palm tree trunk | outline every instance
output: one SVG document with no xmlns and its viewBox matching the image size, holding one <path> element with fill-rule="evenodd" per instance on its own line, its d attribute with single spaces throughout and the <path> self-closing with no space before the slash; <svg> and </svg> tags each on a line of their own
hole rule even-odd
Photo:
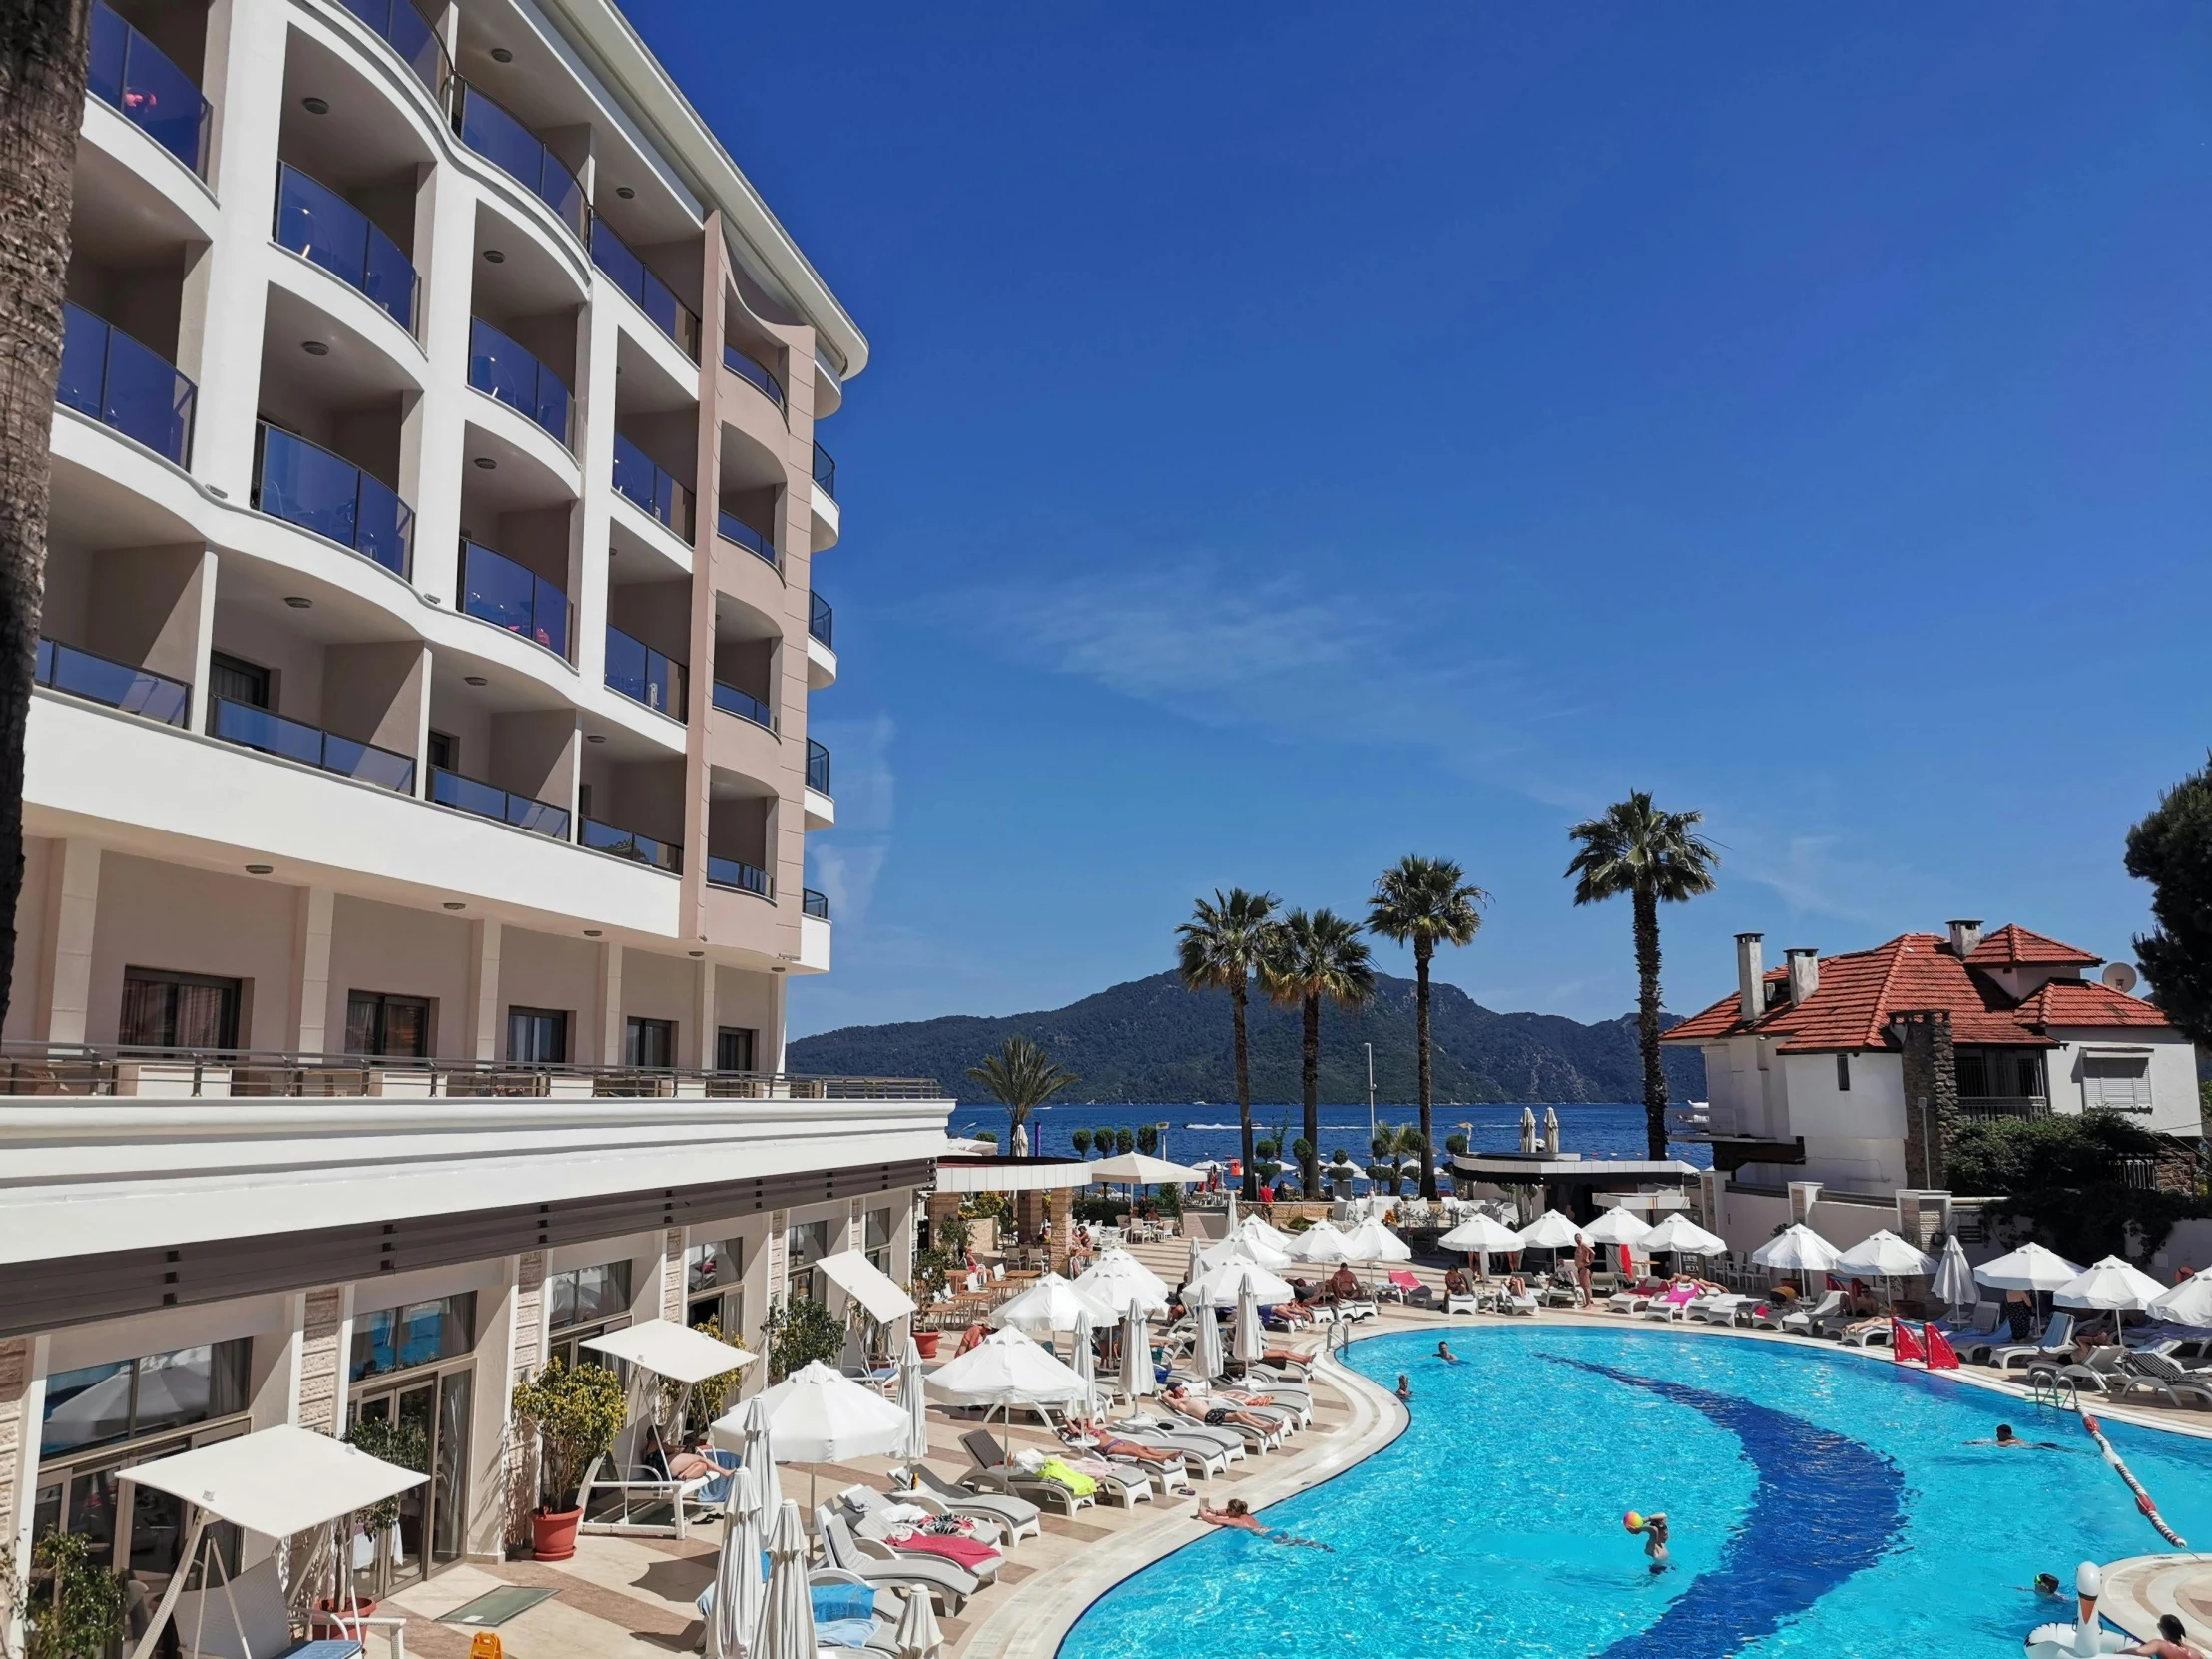
<svg viewBox="0 0 2212 1659">
<path fill-rule="evenodd" d="M 1309 1201 L 1317 1195 L 1319 1163 L 1318 1154 L 1319 1129 L 1318 1094 L 1319 1042 L 1321 1001 L 1317 994 L 1304 998 L 1303 1063 L 1303 1135 L 1308 1149 L 1301 1163 L 1301 1192 Z"/>
<path fill-rule="evenodd" d="M 10 1000 L 16 942 L 15 917 L 23 881 L 22 805 L 24 741 L 42 609 L 51 433 L 63 335 L 63 294 L 69 254 L 75 156 L 85 94 L 89 37 L 87 0 L 0 0 L 0 336 L 8 345 L 0 357 L 0 1019 Z"/>
<path fill-rule="evenodd" d="M 1245 1202 L 1258 1202 L 1258 1182 L 1254 1159 L 1254 1134 L 1252 1118 L 1247 1035 L 1247 991 L 1242 982 L 1232 986 L 1234 1029 L 1234 1052 L 1241 1135 L 1242 1163 L 1242 1196 Z"/>
<path fill-rule="evenodd" d="M 1433 1147 L 1430 1036 L 1430 961 L 1433 945 L 1424 938 L 1415 943 L 1419 1129 L 1421 1137 L 1419 1195 L 1426 1200 L 1435 1200 L 1438 1195 L 1431 1151 Z"/>
<path fill-rule="evenodd" d="M 1660 950 L 1657 896 L 1639 885 L 1633 894 L 1634 939 L 1639 983 L 1638 1032 L 1643 1064 L 1648 1156 L 1655 1160 L 1666 1157 L 1667 1138 L 1665 1117 L 1668 1098 L 1660 1045 Z"/>
</svg>

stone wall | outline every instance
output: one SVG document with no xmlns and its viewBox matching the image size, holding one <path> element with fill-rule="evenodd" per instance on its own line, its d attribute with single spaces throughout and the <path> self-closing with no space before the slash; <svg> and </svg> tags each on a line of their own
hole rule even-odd
<svg viewBox="0 0 2212 1659">
<path fill-rule="evenodd" d="M 307 1292 L 304 1298 L 304 1314 L 300 1347 L 298 1424 L 326 1434 L 337 1435 L 338 1385 L 343 1355 L 340 1348 L 344 1319 L 344 1288 L 326 1287 Z"/>
<path fill-rule="evenodd" d="M 1892 1029 L 1903 1049 L 1903 1087 L 1906 1118 L 1905 1171 L 1907 1179 L 1929 1188 L 1941 1188 L 1947 1182 L 1947 1158 L 1958 1120 L 1958 1094 L 1954 1050 L 1948 1012 L 1941 1010 L 1914 1010 L 1893 1014 Z"/>
</svg>

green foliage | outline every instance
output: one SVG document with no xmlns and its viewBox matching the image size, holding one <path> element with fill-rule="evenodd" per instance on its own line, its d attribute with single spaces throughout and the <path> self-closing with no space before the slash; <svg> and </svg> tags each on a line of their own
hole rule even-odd
<svg viewBox="0 0 2212 1659">
<path fill-rule="evenodd" d="M 954 1253 L 933 1245 L 915 1253 L 913 1265 L 915 1299 L 925 1303 L 945 1287 L 952 1272 L 964 1268 L 964 1252 Z"/>
<path fill-rule="evenodd" d="M 1446 1151 L 1456 1156 L 1463 1156 L 1469 1152 L 1470 1144 L 1467 1136 L 1463 1133 L 1456 1132 L 1446 1137 L 1445 1144 Z"/>
<path fill-rule="evenodd" d="M 689 1416 L 693 1422 L 710 1422 L 721 1415 L 732 1401 L 742 1377 L 742 1366 L 703 1379 L 691 1390 Z M 661 1379 L 662 1415 L 664 1422 L 672 1422 L 678 1401 L 682 1397 L 683 1385 L 669 1379 Z M 711 1317 L 695 1328 L 714 1340 L 738 1344 L 738 1334 L 725 1334 L 718 1319 Z M 683 1424 L 673 1424 L 679 1431 Z"/>
<path fill-rule="evenodd" d="M 1293 1141 L 1291 1149 L 1291 1158 L 1302 1167 L 1317 1156 L 1317 1151 L 1313 1142 L 1302 1136 Z"/>
<path fill-rule="evenodd" d="M 1133 1129 L 1125 1126 L 1117 1129 L 1115 1133 L 1115 1152 L 1120 1155 L 1128 1155 L 1135 1150 L 1135 1135 Z"/>
<path fill-rule="evenodd" d="M 2132 940 L 2137 957 L 2155 989 L 2155 1000 L 2171 1021 L 2199 1044 L 2212 1043 L 2212 762 L 2163 793 L 2157 807 L 2128 831 L 2124 864 L 2129 874 L 2151 883 L 2154 930 Z"/>
<path fill-rule="evenodd" d="M 1078 1128 L 1071 1133 L 1070 1141 L 1077 1158 L 1088 1158 L 1093 1142 L 1092 1132 L 1085 1128 Z"/>
<path fill-rule="evenodd" d="M 540 1439 L 544 1457 L 542 1486 L 553 1513 L 574 1509 L 580 1485 L 592 1461 L 608 1452 L 623 1429 L 628 1413 L 626 1389 L 614 1370 L 585 1364 L 569 1369 L 556 1357 L 533 1379 L 515 1386 L 511 1398 L 512 1415 Z"/>
<path fill-rule="evenodd" d="M 996 1192 L 985 1192 L 971 1195 L 963 1200 L 960 1209 L 960 1217 L 968 1219 L 991 1219 L 1002 1224 L 1011 1224 L 1014 1219 L 1014 1208 L 1010 1195 Z"/>
<path fill-rule="evenodd" d="M 995 1054 L 987 1055 L 980 1065 L 969 1068 L 967 1075 L 1009 1111 L 1008 1148 L 1012 1148 L 1015 1134 L 1034 1110 L 1080 1078 L 1054 1064 L 1043 1048 L 1024 1036 L 1008 1036 Z"/>
<path fill-rule="evenodd" d="M 772 1311 L 762 1327 L 768 1351 L 772 1382 L 779 1382 L 812 1362 L 835 1362 L 844 1347 L 845 1329 L 824 1306 L 808 1298 L 796 1296 Z"/>
<path fill-rule="evenodd" d="M 1148 1156 L 1158 1155 L 1160 1138 L 1160 1125 L 1156 1123 L 1146 1123 L 1137 1127 L 1135 1134 L 1135 1150 Z"/>
<path fill-rule="evenodd" d="M 95 1540 L 85 1534 L 53 1532 L 40 1539 L 33 1553 L 33 1592 L 26 1600 L 26 1659 L 104 1659 L 126 1634 L 126 1589 L 123 1577 L 94 1559 Z"/>
<path fill-rule="evenodd" d="M 1432 1133 L 1432 1077 L 1431 962 L 1437 943 L 1468 946 L 1480 928 L 1479 906 L 1488 903 L 1490 894 L 1465 880 L 1462 868 L 1454 861 L 1409 855 L 1379 877 L 1370 900 L 1369 930 L 1412 948 L 1416 966 L 1417 1102 L 1423 1136 Z M 1424 1159 L 1420 1166 L 1420 1196 L 1432 1199 L 1438 1196 L 1431 1168 Z"/>
<path fill-rule="evenodd" d="M 2005 1201 L 1989 1211 L 1994 1218 L 2026 1225 L 2036 1239 L 2075 1261 L 2089 1262 L 2110 1254 L 2127 1254 L 2129 1223 L 2135 1224 L 2144 1253 L 2157 1250 L 2177 1219 L 2212 1212 L 2202 1193 L 2168 1193 L 2127 1185 L 2123 1161 L 2158 1157 L 2167 1147 L 2163 1139 L 2106 1110 L 2086 1114 L 1969 1121 L 1956 1131 L 1948 1163 L 1948 1179 L 1955 1192 L 1999 1196 Z"/>
<path fill-rule="evenodd" d="M 994 1146 L 999 1144 L 999 1135 L 993 1130 L 983 1129 L 977 1131 L 972 1138 L 978 1141 L 990 1144 Z"/>
<path fill-rule="evenodd" d="M 418 1473 L 428 1473 L 428 1439 L 420 1422 L 396 1416 L 362 1419 L 347 1429 L 342 1442 L 381 1460 Z M 395 1495 L 366 1512 L 373 1531 L 381 1533 L 398 1519 L 399 1500 Z"/>
<path fill-rule="evenodd" d="M 1257 1157 L 1264 1160 L 1273 1160 L 1280 1150 L 1279 1142 L 1272 1138 L 1263 1138 L 1254 1142 L 1254 1150 Z"/>
<path fill-rule="evenodd" d="M 1073 1220 L 1096 1225 L 1117 1225 L 1130 1208 L 1127 1198 L 1116 1196 L 1100 1197 L 1076 1197 L 1071 1202 L 1071 1216 Z"/>
</svg>

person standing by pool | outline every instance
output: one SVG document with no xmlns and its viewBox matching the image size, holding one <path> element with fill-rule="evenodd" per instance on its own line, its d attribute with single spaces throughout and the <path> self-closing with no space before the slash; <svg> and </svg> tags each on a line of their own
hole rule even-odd
<svg viewBox="0 0 2212 1659">
<path fill-rule="evenodd" d="M 1591 1276 L 1594 1259 L 1594 1251 L 1585 1235 L 1577 1232 L 1575 1242 L 1575 1271 L 1581 1307 L 1592 1306 Z"/>
</svg>

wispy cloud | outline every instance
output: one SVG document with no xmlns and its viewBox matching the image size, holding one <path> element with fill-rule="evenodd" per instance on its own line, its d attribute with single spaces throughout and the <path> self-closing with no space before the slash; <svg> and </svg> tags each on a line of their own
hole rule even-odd
<svg viewBox="0 0 2212 1659">
<path fill-rule="evenodd" d="M 814 721 L 812 735 L 831 751 L 831 780 L 836 806 L 836 827 L 807 837 L 814 882 L 828 898 L 843 937 L 850 939 L 864 926 L 876 886 L 890 856 L 895 801 L 895 776 L 890 756 L 897 731 L 889 717 L 881 715 L 863 719 Z"/>
</svg>

